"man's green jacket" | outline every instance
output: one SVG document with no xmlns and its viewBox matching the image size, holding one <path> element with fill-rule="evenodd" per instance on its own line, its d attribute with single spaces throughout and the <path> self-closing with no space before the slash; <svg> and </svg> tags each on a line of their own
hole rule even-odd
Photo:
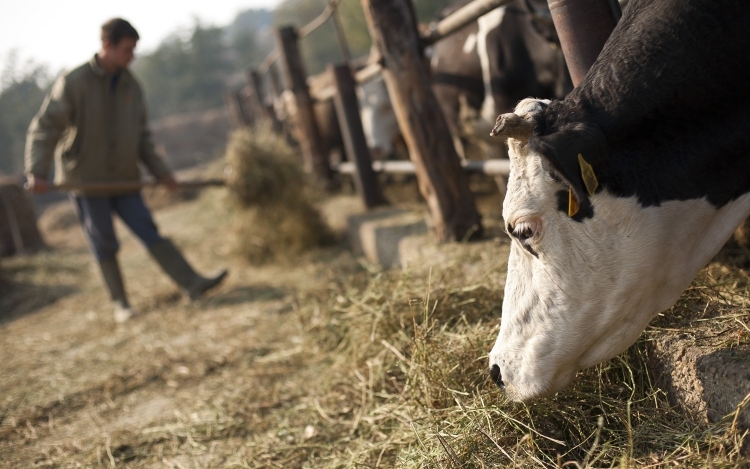
<svg viewBox="0 0 750 469">
<path fill-rule="evenodd" d="M 98 66 L 95 55 L 91 60 L 57 79 L 38 113 L 33 119 L 27 134 L 25 161 L 26 173 L 47 179 L 53 157 L 55 162 L 55 184 L 95 183 L 113 181 L 138 181 L 140 177 L 138 162 L 142 162 L 155 177 L 159 178 L 170 173 L 162 159 L 156 154 L 147 122 L 147 115 L 140 86 L 127 69 L 114 76 L 108 75 Z M 101 191 L 93 193 L 87 192 L 91 195 L 102 195 Z M 84 194 L 88 191 L 75 191 Z"/>
</svg>

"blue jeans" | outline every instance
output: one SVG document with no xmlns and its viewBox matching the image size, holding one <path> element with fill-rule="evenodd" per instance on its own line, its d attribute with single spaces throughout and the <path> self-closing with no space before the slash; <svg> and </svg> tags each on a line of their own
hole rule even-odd
<svg viewBox="0 0 750 469">
<path fill-rule="evenodd" d="M 71 195 L 70 197 L 76 208 L 78 216 L 92 251 L 98 260 L 113 258 L 120 247 L 115 233 L 112 216 L 115 212 L 148 249 L 163 240 L 153 219 L 140 194 L 141 193 L 124 195 L 97 197 L 92 197 Z"/>
</svg>

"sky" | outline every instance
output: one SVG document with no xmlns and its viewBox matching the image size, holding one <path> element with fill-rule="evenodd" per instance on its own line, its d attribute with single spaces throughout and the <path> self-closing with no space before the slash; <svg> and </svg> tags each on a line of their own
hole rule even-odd
<svg viewBox="0 0 750 469">
<path fill-rule="evenodd" d="M 280 0 L 120 0 L 122 3 L 98 0 L 0 0 L 0 68 L 4 67 L 11 51 L 16 51 L 20 66 L 30 60 L 37 64 L 46 64 L 53 75 L 64 69 L 72 68 L 90 59 L 100 46 L 100 25 L 112 17 L 121 17 L 129 21 L 139 33 L 140 39 L 135 54 L 153 51 L 163 39 L 179 29 L 192 27 L 197 16 L 204 25 L 223 26 L 229 24 L 240 11 L 252 8 L 262 8 L 273 9 Z"/>
</svg>

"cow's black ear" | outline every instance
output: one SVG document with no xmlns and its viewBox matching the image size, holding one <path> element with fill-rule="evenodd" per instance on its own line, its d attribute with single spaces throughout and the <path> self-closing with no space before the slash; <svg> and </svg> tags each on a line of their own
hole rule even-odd
<svg viewBox="0 0 750 469">
<path fill-rule="evenodd" d="M 586 213 L 591 213 L 591 204 L 588 195 L 593 195 L 599 187 L 598 179 L 596 175 L 597 169 L 601 169 L 608 155 L 608 149 L 605 136 L 597 125 L 577 123 L 563 128 L 551 134 L 532 137 L 529 142 L 530 149 L 542 156 L 547 163 L 549 168 L 558 177 L 566 182 L 575 196 L 581 212 Z"/>
</svg>

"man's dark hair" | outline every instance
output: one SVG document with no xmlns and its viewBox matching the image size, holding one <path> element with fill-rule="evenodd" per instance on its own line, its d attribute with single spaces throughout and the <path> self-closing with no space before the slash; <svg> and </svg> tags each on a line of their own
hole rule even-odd
<svg viewBox="0 0 750 469">
<path fill-rule="evenodd" d="M 139 36 L 135 28 L 126 20 L 119 18 L 113 18 L 104 23 L 101 27 L 101 37 L 102 43 L 109 41 L 112 45 L 117 45 L 122 39 L 126 37 L 138 40 Z"/>
</svg>

